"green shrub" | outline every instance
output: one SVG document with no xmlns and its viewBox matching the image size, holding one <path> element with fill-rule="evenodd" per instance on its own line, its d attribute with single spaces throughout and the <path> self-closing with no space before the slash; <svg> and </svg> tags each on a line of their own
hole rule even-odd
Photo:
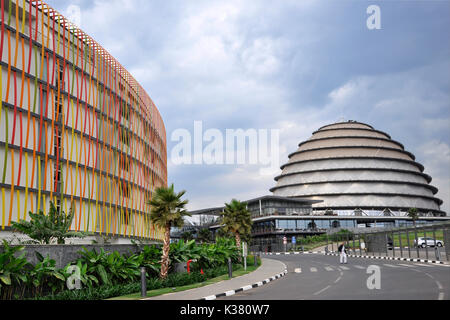
<svg viewBox="0 0 450 320">
<path fill-rule="evenodd" d="M 124 284 L 104 285 L 97 287 L 87 287 L 80 290 L 68 290 L 55 294 L 42 297 L 38 296 L 33 298 L 32 300 L 101 300 L 124 295 L 140 292 L 141 287 L 139 282 L 134 282 L 132 283 Z M 154 290 L 164 288 L 168 288 L 179 287 L 203 282 L 209 279 L 217 277 L 226 274 L 228 271 L 227 267 L 222 266 L 218 268 L 205 271 L 203 275 L 197 272 L 194 272 L 190 274 L 185 273 L 175 274 L 169 274 L 166 279 L 154 278 L 147 279 L 147 290 Z M 243 267 L 239 265 L 233 265 L 233 270 L 238 270 Z"/>
<path fill-rule="evenodd" d="M 247 258 L 247 266 L 254 265 L 254 255 L 248 255 Z M 257 257 L 257 265 L 260 266 L 261 264 L 261 258 L 259 257 Z"/>
<path fill-rule="evenodd" d="M 74 217 L 72 206 L 68 215 L 60 209 L 58 210 L 52 201 L 50 204 L 50 210 L 47 215 L 41 211 L 35 214 L 29 211 L 29 215 L 32 220 L 28 221 L 12 222 L 12 226 L 14 230 L 19 231 L 27 235 L 32 239 L 42 244 L 50 244 L 55 241 L 59 244 L 64 244 L 66 238 L 82 238 L 89 234 L 85 232 L 79 232 L 69 231 Z"/>
<path fill-rule="evenodd" d="M 3 241 L 3 245 L 4 249 L 3 253 L 0 253 L 0 299 L 5 300 L 10 300 L 14 298 L 19 298 L 23 296 L 27 282 L 29 281 L 29 277 L 27 275 L 27 271 L 31 270 L 32 266 L 27 261 L 25 257 L 24 246 L 12 247 L 5 241 Z M 16 257 L 15 255 L 21 252 L 20 256 Z"/>
<path fill-rule="evenodd" d="M 65 268 L 57 269 L 54 260 L 37 254 L 39 261 L 34 267 L 26 261 L 24 252 L 18 259 L 13 255 L 24 250 L 24 247 L 9 247 L 7 243 L 4 244 L 4 253 L 0 254 L 0 299 L 22 299 L 28 297 L 39 297 L 45 295 L 58 299 L 68 299 L 83 300 L 87 298 L 92 299 L 104 299 L 114 293 L 115 295 L 128 294 L 128 290 L 139 291 L 140 267 L 144 266 L 147 270 L 147 286 L 149 290 L 170 287 L 182 286 L 202 281 L 228 272 L 227 267 L 228 257 L 235 264 L 239 261 L 239 253 L 233 239 L 219 238 L 216 244 L 206 244 L 198 245 L 193 241 L 171 244 L 170 256 L 172 265 L 178 262 L 186 262 L 191 259 L 197 259 L 191 266 L 191 274 L 169 274 L 168 278 L 164 280 L 158 278 L 160 268 L 161 250 L 158 246 L 145 246 L 140 254 L 121 254 L 117 252 L 107 253 L 102 247 L 98 253 L 95 249 L 90 251 L 85 248 L 79 252 L 81 257 L 74 263 L 68 264 Z M 83 289 L 74 291 L 65 290 L 66 282 L 72 274 L 68 272 L 72 265 L 77 266 L 80 272 L 80 278 Z M 248 257 L 249 264 L 253 264 L 253 257 Z M 239 269 L 240 265 L 234 265 L 234 270 Z"/>
</svg>

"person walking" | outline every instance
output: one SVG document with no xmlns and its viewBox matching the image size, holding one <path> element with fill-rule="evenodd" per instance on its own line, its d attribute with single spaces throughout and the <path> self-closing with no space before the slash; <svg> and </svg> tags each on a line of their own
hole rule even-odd
<svg viewBox="0 0 450 320">
<path fill-rule="evenodd" d="M 347 264 L 347 251 L 344 243 L 343 243 L 338 247 L 338 251 L 340 255 L 340 264 Z"/>
</svg>

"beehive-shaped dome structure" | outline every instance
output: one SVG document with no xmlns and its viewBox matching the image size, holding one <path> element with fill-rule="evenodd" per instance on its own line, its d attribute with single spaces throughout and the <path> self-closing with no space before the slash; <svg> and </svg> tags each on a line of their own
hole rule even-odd
<svg viewBox="0 0 450 320">
<path fill-rule="evenodd" d="M 324 201 L 314 205 L 316 211 L 333 212 L 341 214 L 351 214 L 355 212 L 363 212 L 369 215 L 405 215 L 409 208 L 417 208 L 421 214 L 440 216 L 446 214 L 439 209 L 443 201 L 434 196 L 439 190 L 430 184 L 432 179 L 429 175 L 425 174 L 423 165 L 415 161 L 415 156 L 404 148 L 402 144 L 394 140 L 386 133 L 376 130 L 372 126 L 354 121 L 348 121 L 325 126 L 316 131 L 310 139 L 300 144 L 298 150 L 289 156 L 289 162 L 282 166 L 282 174 L 275 178 L 277 185 L 270 190 L 277 196 L 298 197 Z"/>
</svg>

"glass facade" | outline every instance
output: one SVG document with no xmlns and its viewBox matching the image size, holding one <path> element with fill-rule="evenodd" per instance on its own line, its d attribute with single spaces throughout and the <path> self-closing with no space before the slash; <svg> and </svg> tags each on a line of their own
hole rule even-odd
<svg viewBox="0 0 450 320">
<path fill-rule="evenodd" d="M 305 215 L 310 215 L 312 212 L 312 206 L 303 204 L 299 202 L 285 201 L 278 199 L 262 199 L 248 205 L 248 209 L 250 212 L 253 218 L 264 216 L 277 215 L 283 216 L 285 215 L 289 216 L 296 215 L 300 216 Z"/>
<path fill-rule="evenodd" d="M 318 231 L 324 231 L 333 228 L 356 228 L 358 224 L 356 219 L 336 220 L 338 219 L 273 219 L 270 227 L 271 232 L 276 231 L 309 231 L 313 230 Z M 254 222 L 254 230 L 268 229 L 267 222 Z M 394 226 L 394 222 L 384 222 L 383 225 L 388 226 Z M 273 229 L 274 226 L 276 230 Z"/>
</svg>

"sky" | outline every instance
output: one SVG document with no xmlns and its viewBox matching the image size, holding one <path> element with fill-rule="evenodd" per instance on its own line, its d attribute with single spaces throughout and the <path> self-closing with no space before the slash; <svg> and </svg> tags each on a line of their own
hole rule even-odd
<svg viewBox="0 0 450 320">
<path fill-rule="evenodd" d="M 270 194 L 269 189 L 275 186 L 274 176 L 282 173 L 261 174 L 262 164 L 209 165 L 205 164 L 177 165 L 172 158 L 172 151 L 178 143 L 171 135 L 179 129 L 194 130 L 194 121 L 202 121 L 203 130 L 216 129 L 225 134 L 227 129 L 255 129 L 278 130 L 280 166 L 288 161 L 288 155 L 296 150 L 299 143 L 310 138 L 313 132 L 322 126 L 344 120 L 355 120 L 369 124 L 378 130 L 389 133 L 393 139 L 402 143 L 425 167 L 425 172 L 433 177 L 432 184 L 439 189 L 437 197 L 445 201 L 441 210 L 450 211 L 450 1 L 366 0 L 200 1 L 160 0 L 46 0 L 48 4 L 73 20 L 118 60 L 146 90 L 161 112 L 167 131 L 169 184 L 174 183 L 176 190 L 186 190 L 189 210 L 222 205 L 234 198 L 244 200 Z M 371 4 L 380 7 L 380 29 L 369 29 L 366 22 L 372 15 L 366 11 Z"/>
</svg>

